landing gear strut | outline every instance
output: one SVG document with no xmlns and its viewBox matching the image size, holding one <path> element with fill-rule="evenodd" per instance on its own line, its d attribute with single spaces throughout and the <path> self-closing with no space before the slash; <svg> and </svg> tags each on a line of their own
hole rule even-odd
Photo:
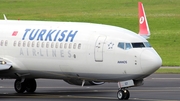
<svg viewBox="0 0 180 101">
<path fill-rule="evenodd" d="M 16 79 L 14 85 L 15 91 L 18 93 L 24 93 L 25 91 L 29 93 L 33 93 L 35 91 L 37 86 L 36 83 L 35 79 Z"/>
</svg>

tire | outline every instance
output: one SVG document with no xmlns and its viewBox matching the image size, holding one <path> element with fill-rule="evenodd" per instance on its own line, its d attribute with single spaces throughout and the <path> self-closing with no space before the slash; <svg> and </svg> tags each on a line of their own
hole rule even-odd
<svg viewBox="0 0 180 101">
<path fill-rule="evenodd" d="M 27 79 L 24 81 L 26 86 L 25 85 L 25 90 L 29 93 L 34 93 L 36 89 L 37 85 L 35 79 Z"/>
<path fill-rule="evenodd" d="M 122 90 L 118 90 L 117 94 L 117 98 L 120 100 L 123 100 L 125 96 L 124 91 Z"/>
<path fill-rule="evenodd" d="M 21 79 L 16 79 L 14 84 L 14 88 L 17 93 L 24 93 L 25 89 L 25 86 L 24 82 L 21 82 Z"/>
<path fill-rule="evenodd" d="M 124 95 L 125 93 L 124 100 L 128 100 L 130 96 L 130 92 L 128 90 L 124 90 Z"/>
</svg>

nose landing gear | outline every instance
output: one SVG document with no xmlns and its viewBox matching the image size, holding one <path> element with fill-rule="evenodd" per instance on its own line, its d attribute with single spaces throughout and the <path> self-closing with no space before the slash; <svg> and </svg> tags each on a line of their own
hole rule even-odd
<svg viewBox="0 0 180 101">
<path fill-rule="evenodd" d="M 118 87 L 119 89 L 117 93 L 117 98 L 120 100 L 128 100 L 130 96 L 130 93 L 126 88 L 134 86 L 134 81 L 132 80 L 128 80 L 126 81 L 118 82 Z"/>
</svg>

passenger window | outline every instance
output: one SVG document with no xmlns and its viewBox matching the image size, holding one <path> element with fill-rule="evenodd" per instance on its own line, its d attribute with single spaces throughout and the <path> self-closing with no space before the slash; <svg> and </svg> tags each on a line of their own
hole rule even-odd
<svg viewBox="0 0 180 101">
<path fill-rule="evenodd" d="M 1 42 L 1 46 L 3 46 L 4 41 L 2 39 Z"/>
<path fill-rule="evenodd" d="M 21 41 L 18 42 L 18 47 L 22 46 L 21 45 Z"/>
<path fill-rule="evenodd" d="M 73 44 L 73 49 L 76 49 L 76 43 Z"/>
<path fill-rule="evenodd" d="M 16 46 L 16 42 L 17 43 L 15 40 L 13 46 Z"/>
<path fill-rule="evenodd" d="M 40 42 L 37 42 L 37 47 L 41 46 L 40 45 Z"/>
<path fill-rule="evenodd" d="M 23 47 L 27 46 L 26 45 L 26 41 L 23 41 Z"/>
<path fill-rule="evenodd" d="M 67 47 L 67 43 L 65 43 L 64 46 L 65 50 Z"/>
<path fill-rule="evenodd" d="M 51 48 L 54 48 L 54 42 L 51 43 Z"/>
<path fill-rule="evenodd" d="M 57 41 L 55 47 L 58 48 L 58 43 Z"/>
<path fill-rule="evenodd" d="M 35 42 L 33 40 L 32 45 L 33 48 L 35 46 Z"/>
<path fill-rule="evenodd" d="M 78 49 L 81 49 L 81 43 L 78 44 Z"/>
<path fill-rule="evenodd" d="M 28 41 L 27 46 L 30 47 L 30 41 Z"/>
<path fill-rule="evenodd" d="M 6 39 L 5 44 L 6 47 L 8 45 L 8 41 Z"/>
<path fill-rule="evenodd" d="M 49 42 L 46 43 L 46 48 L 49 48 Z"/>
<path fill-rule="evenodd" d="M 63 43 L 60 43 L 60 47 L 62 50 L 63 46 Z"/>
<path fill-rule="evenodd" d="M 72 43 L 69 43 L 69 49 L 71 49 Z"/>
<path fill-rule="evenodd" d="M 44 48 L 44 42 L 42 42 L 41 45 L 42 48 Z"/>
<path fill-rule="evenodd" d="M 125 46 L 123 42 L 119 42 L 118 45 L 119 48 L 124 49 L 125 49 Z"/>
</svg>

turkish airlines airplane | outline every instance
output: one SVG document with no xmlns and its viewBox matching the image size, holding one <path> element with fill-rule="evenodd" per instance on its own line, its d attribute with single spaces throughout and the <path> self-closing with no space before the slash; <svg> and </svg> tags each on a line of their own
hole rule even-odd
<svg viewBox="0 0 180 101">
<path fill-rule="evenodd" d="M 0 20 L 0 35 L 1 33 L 0 42 L 0 78 L 15 79 L 14 87 L 17 93 L 24 93 L 25 91 L 29 93 L 33 93 L 36 89 L 36 83 L 35 79 L 43 78 L 48 79 L 61 79 L 70 84 L 83 86 L 100 85 L 106 82 L 117 82 L 119 89 L 117 93 L 118 100 L 129 99 L 130 94 L 127 88 L 137 86 L 143 84 L 143 79 L 153 73 L 162 65 L 162 61 L 160 57 L 156 51 L 151 47 L 149 43 L 146 39 L 150 37 L 150 32 L 142 3 L 139 1 L 139 25 L 140 29 L 139 34 L 120 27 L 108 25 L 90 23 L 72 22 L 60 22 L 38 21 L 31 21 L 7 20 L 5 16 L 5 20 Z"/>
</svg>

